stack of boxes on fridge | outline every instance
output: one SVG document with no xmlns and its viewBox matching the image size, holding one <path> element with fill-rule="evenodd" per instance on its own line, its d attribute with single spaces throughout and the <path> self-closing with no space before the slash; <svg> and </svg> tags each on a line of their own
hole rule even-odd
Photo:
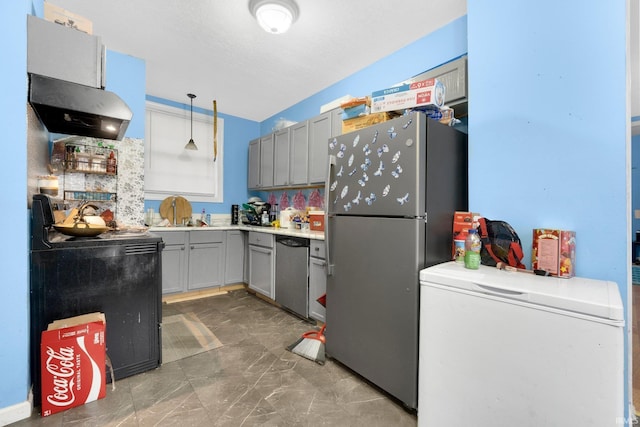
<svg viewBox="0 0 640 427">
<path fill-rule="evenodd" d="M 453 109 L 444 106 L 446 89 L 442 82 L 434 78 L 403 84 L 388 88 L 374 91 L 370 97 L 354 98 L 342 103 L 340 106 L 343 110 L 343 133 L 356 130 L 386 121 L 402 113 L 406 110 L 422 110 L 431 118 L 435 119 L 447 124 L 453 119 Z"/>
</svg>

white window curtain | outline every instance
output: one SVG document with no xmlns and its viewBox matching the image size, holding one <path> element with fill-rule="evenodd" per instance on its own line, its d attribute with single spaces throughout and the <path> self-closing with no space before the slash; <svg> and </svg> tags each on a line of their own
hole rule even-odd
<svg viewBox="0 0 640 427">
<path fill-rule="evenodd" d="M 222 163 L 224 140 L 224 121 L 218 117 L 217 159 L 214 163 L 213 134 L 213 116 L 193 112 L 193 138 L 199 150 L 195 151 L 183 149 L 191 135 L 190 111 L 147 101 L 146 108 L 145 164 L 145 198 L 151 200 L 161 200 L 172 195 L 181 195 L 191 201 L 202 202 L 223 202 L 223 167 Z"/>
</svg>

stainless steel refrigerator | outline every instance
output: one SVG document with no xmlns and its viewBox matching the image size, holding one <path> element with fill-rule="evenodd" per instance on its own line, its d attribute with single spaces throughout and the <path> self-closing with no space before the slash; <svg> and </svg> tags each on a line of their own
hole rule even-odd
<svg viewBox="0 0 640 427">
<path fill-rule="evenodd" d="M 453 213 L 457 210 L 467 210 L 467 138 L 465 134 L 416 112 L 329 140 L 329 165 L 325 191 L 326 203 L 327 292 L 326 311 L 326 350 L 329 355 L 399 400 L 410 409 L 417 409 L 419 297 L 419 270 L 451 259 Z"/>
</svg>

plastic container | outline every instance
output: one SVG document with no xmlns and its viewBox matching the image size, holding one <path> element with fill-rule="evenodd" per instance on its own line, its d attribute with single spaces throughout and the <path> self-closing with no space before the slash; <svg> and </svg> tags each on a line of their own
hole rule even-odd
<svg viewBox="0 0 640 427">
<path fill-rule="evenodd" d="M 476 229 L 470 228 L 467 236 L 465 240 L 465 245 L 464 264 L 465 268 L 472 269 L 478 269 L 481 262 L 480 249 L 481 251 L 481 242 L 480 238 Z"/>
<path fill-rule="evenodd" d="M 324 211 L 309 211 L 309 218 L 310 230 L 317 231 L 324 231 L 325 227 L 325 220 Z"/>
</svg>

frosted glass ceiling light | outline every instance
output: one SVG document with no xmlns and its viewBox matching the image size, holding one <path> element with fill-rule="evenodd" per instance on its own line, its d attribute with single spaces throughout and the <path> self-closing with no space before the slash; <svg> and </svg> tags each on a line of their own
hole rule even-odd
<svg viewBox="0 0 640 427">
<path fill-rule="evenodd" d="M 299 13 L 298 7 L 294 0 L 250 0 L 249 7 L 252 14 L 256 19 L 262 28 L 266 31 L 273 34 L 281 34 L 286 32 L 297 18 Z"/>
</svg>

